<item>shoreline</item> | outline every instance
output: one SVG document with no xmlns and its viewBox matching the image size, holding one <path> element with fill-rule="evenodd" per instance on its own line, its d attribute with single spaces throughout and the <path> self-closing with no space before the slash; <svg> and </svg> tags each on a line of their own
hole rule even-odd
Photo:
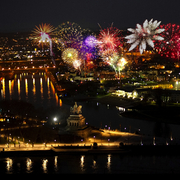
<svg viewBox="0 0 180 180">
<path fill-rule="evenodd" d="M 98 102 L 102 104 L 109 104 L 111 106 L 118 106 L 126 108 L 133 107 L 137 105 L 138 103 L 139 105 L 139 101 L 137 101 L 129 99 L 124 99 L 116 96 L 112 96 L 110 93 L 109 95 L 105 95 L 101 97 L 74 97 L 73 98 L 72 97 L 73 101 L 82 102 L 87 101 L 91 101 Z"/>
<path fill-rule="evenodd" d="M 110 154 L 129 155 L 149 155 L 166 155 L 170 156 L 175 155 L 173 156 L 179 155 L 180 147 L 180 145 L 123 145 L 125 146 L 121 146 L 111 147 L 112 146 L 102 147 L 101 146 L 86 148 L 77 148 L 75 149 L 67 148 L 53 147 L 52 149 L 36 150 L 28 150 L 24 151 L 20 150 L 16 151 L 1 151 L 0 153 L 0 157 L 17 157 L 36 156 L 56 156 L 62 154 L 82 154 L 86 155 L 97 154 Z"/>
<path fill-rule="evenodd" d="M 101 97 L 98 98 L 98 97 L 83 99 L 79 98 L 75 99 L 80 102 L 83 101 L 92 101 L 107 105 L 108 104 L 109 106 L 116 107 L 116 106 L 121 107 L 128 109 L 129 108 L 131 109 L 132 107 L 132 111 L 127 111 L 120 113 L 120 116 L 127 118 L 129 118 L 134 119 L 154 122 L 171 124 L 180 125 L 180 121 L 178 120 L 180 115 L 176 114 L 179 110 L 180 112 L 180 107 L 178 106 L 162 106 L 160 110 L 162 111 L 158 112 L 160 111 L 157 111 L 158 107 L 153 105 L 142 105 L 140 101 L 136 100 L 126 99 L 120 98 L 116 96 L 108 95 Z M 164 112 L 168 113 L 169 110 L 170 112 L 166 117 L 166 115 L 162 116 L 160 115 Z M 138 105 L 142 106 L 144 108 L 140 109 Z M 146 111 L 149 112 L 149 111 L 153 113 L 154 114 L 148 113 L 150 114 L 146 113 Z M 173 111 L 173 109 L 177 109 L 177 111 Z"/>
</svg>

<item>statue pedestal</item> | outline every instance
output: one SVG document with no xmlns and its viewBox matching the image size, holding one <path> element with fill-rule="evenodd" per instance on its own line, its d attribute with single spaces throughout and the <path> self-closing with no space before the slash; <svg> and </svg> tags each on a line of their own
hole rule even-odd
<svg viewBox="0 0 180 180">
<path fill-rule="evenodd" d="M 72 116 L 71 114 L 67 120 L 67 126 L 70 127 L 77 127 L 77 128 L 81 127 L 85 125 L 85 118 L 81 115 L 83 114 L 73 114 Z"/>
</svg>

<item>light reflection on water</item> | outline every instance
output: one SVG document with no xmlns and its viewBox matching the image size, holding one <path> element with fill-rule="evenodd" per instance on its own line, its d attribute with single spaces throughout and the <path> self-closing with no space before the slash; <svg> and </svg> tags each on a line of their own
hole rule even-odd
<svg viewBox="0 0 180 180">
<path fill-rule="evenodd" d="M 8 172 L 12 171 L 12 167 L 13 163 L 12 159 L 8 158 L 6 158 L 6 163 L 7 163 L 6 167 L 7 171 Z"/>
<path fill-rule="evenodd" d="M 108 171 L 112 170 L 110 169 L 111 165 L 111 154 L 108 154 L 107 159 L 107 167 Z"/>
<path fill-rule="evenodd" d="M 82 171 L 84 171 L 84 160 L 85 156 L 83 155 L 82 154 L 80 161 L 81 172 Z"/>
<path fill-rule="evenodd" d="M 5 100 L 10 100 L 14 99 L 19 100 L 23 100 L 31 103 L 37 107 L 43 107 L 45 103 L 46 107 L 45 108 L 53 106 L 51 105 L 58 106 L 62 106 L 62 99 L 61 101 L 59 100 L 54 88 L 53 84 L 50 80 L 48 76 L 47 78 L 45 71 L 41 73 L 37 74 L 31 74 L 25 73 L 19 74 L 15 74 L 14 79 L 10 80 L 5 78 L 1 81 L 2 86 L 0 100 L 7 99 Z"/>
<path fill-rule="evenodd" d="M 58 169 L 58 165 L 57 160 L 58 162 L 58 156 L 55 156 L 54 161 L 54 168 L 56 172 Z"/>
<path fill-rule="evenodd" d="M 49 172 L 47 171 L 47 167 L 48 159 L 43 159 L 42 161 L 42 165 L 44 173 L 45 173 Z"/>
<path fill-rule="evenodd" d="M 10 174 L 17 173 L 37 173 L 41 174 L 46 173 L 52 174 L 53 173 L 173 173 L 171 172 L 178 173 L 180 169 L 179 163 L 180 161 L 180 156 L 131 156 L 119 154 L 115 154 L 111 155 L 110 154 L 82 155 L 66 155 L 62 154 L 57 156 L 39 157 L 26 157 L 0 158 L 0 165 L 1 173 L 6 173 Z"/>
<path fill-rule="evenodd" d="M 31 172 L 32 166 L 32 162 L 30 158 L 27 158 L 26 163 L 27 171 L 28 173 Z"/>
<path fill-rule="evenodd" d="M 65 106 L 69 111 L 70 105 L 64 103 L 66 98 L 62 99 L 58 99 L 54 86 L 49 77 L 47 77 L 45 72 L 42 72 L 38 74 L 27 74 L 29 73 L 15 74 L 15 75 L 13 80 L 3 78 L 2 82 L 2 86 L 0 100 L 5 99 L 17 99 L 26 101 L 33 104 L 36 108 L 41 107 L 45 109 L 51 107 L 56 107 Z M 124 116 L 119 116 L 118 111 L 115 107 L 111 107 L 111 105 L 102 104 L 94 101 L 88 102 L 78 102 L 78 104 L 82 105 L 82 114 L 86 119 L 86 123 L 98 127 L 104 128 L 117 129 L 123 131 L 130 132 L 128 131 L 134 132 L 138 131 L 139 132 L 146 135 L 153 135 L 153 131 L 156 125 L 155 122 L 146 121 L 142 120 L 138 120 L 122 117 Z M 172 125 L 167 125 L 171 134 L 172 138 L 180 138 L 180 134 L 179 133 L 180 129 L 180 125 L 174 125 L 170 124 Z M 162 124 L 161 129 L 167 130 L 164 124 Z"/>
</svg>

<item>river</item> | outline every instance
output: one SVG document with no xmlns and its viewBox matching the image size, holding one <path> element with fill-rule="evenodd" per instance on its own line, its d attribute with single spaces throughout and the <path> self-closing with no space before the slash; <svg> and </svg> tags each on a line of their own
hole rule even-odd
<svg viewBox="0 0 180 180">
<path fill-rule="evenodd" d="M 65 155 L 51 156 L 43 157 L 45 156 L 37 157 L 9 157 L 0 159 L 0 165 L 1 173 L 6 174 L 30 173 L 43 174 L 45 173 L 50 174 L 58 174 L 62 173 L 71 174 L 71 173 L 76 174 L 76 173 L 80 174 L 87 173 L 100 174 L 119 173 L 123 174 L 125 173 L 129 174 L 133 173 L 137 174 L 152 173 L 179 173 L 180 167 L 179 168 L 180 157 L 166 156 L 134 156 L 109 154 L 87 155 Z"/>
<path fill-rule="evenodd" d="M 5 77 L 2 81 L 2 86 L 0 100 L 5 99 L 9 100 L 10 99 L 14 99 L 23 100 L 33 104 L 37 108 L 41 107 L 44 109 L 52 108 L 56 109 L 54 116 L 60 117 L 60 111 L 58 111 L 58 107 L 63 107 L 69 110 L 72 105 L 72 99 L 67 102 L 71 102 L 66 104 L 66 99 L 59 99 L 55 92 L 53 84 L 47 76 L 45 72 L 40 72 L 37 74 L 29 74 L 27 73 L 15 74 L 13 80 L 5 79 Z M 180 138 L 180 125 L 175 125 L 171 124 L 165 125 L 164 123 L 158 124 L 158 125 L 154 122 L 123 117 L 119 115 L 119 111 L 116 107 L 108 105 L 93 101 L 85 101 L 83 102 L 78 102 L 79 105 L 82 105 L 82 114 L 86 119 L 86 123 L 97 127 L 115 129 L 119 129 L 122 131 L 128 131 L 132 132 L 139 131 L 146 135 L 154 135 L 154 130 L 157 126 L 161 128 L 161 131 L 165 131 L 168 126 L 169 132 L 173 138 Z"/>
<path fill-rule="evenodd" d="M 15 74 L 13 80 L 3 78 L 2 82 L 2 86 L 0 100 L 4 99 L 9 100 L 15 99 L 18 100 L 23 100 L 33 104 L 36 108 L 40 107 L 44 107 L 47 108 L 52 106 L 58 106 L 59 104 L 58 96 L 55 94 L 55 90 L 53 85 L 49 78 L 50 77 L 47 77 L 45 72 L 40 72 L 37 74 L 38 73 L 29 74 L 27 73 Z"/>
<path fill-rule="evenodd" d="M 50 156 L 46 157 L 42 155 L 41 157 L 14 157 L 0 158 L 0 165 L 1 173 L 72 173 L 164 173 L 179 172 L 180 168 L 179 166 L 180 160 L 180 156 L 136 156 L 108 154 L 100 155 L 74 155 L 66 155 Z M 2 86 L 0 100 L 7 99 L 17 99 L 26 101 L 32 103 L 37 108 L 42 107 L 46 109 L 50 107 L 58 108 L 63 107 L 70 109 L 71 104 L 66 104 L 64 99 L 58 99 L 58 97 L 55 93 L 54 86 L 50 80 L 46 75 L 44 71 L 37 74 L 30 74 L 26 73 L 20 74 L 15 74 L 14 78 L 13 80 L 5 79 L 2 80 Z M 86 101 L 77 103 L 82 106 L 82 114 L 86 119 L 86 123 L 97 127 L 115 129 L 121 129 L 121 131 L 129 131 L 133 132 L 138 131 L 146 135 L 153 135 L 156 123 L 147 121 L 132 119 L 119 116 L 119 110 L 113 107 L 93 101 L 87 102 Z M 174 139 L 180 139 L 180 126 L 169 124 L 168 126 Z M 162 130 L 166 124 L 161 124 Z"/>
</svg>

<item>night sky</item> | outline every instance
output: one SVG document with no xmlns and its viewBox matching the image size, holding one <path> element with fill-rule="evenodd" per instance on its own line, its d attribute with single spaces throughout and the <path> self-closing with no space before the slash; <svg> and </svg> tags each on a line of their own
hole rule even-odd
<svg viewBox="0 0 180 180">
<path fill-rule="evenodd" d="M 37 25 L 44 23 L 49 23 L 55 27 L 62 23 L 67 21 L 74 22 L 78 23 L 82 28 L 88 28 L 92 30 L 99 30 L 98 22 L 103 28 L 109 27 L 113 21 L 114 26 L 120 29 L 125 29 L 129 27 L 135 28 L 137 23 L 143 24 L 144 20 L 146 19 L 150 20 L 152 18 L 155 20 L 162 21 L 162 24 L 166 24 L 170 22 L 180 24 L 180 0 L 63 0 L 1 0 L 0 5 L 0 32 L 20 32 L 31 31 Z"/>
</svg>

